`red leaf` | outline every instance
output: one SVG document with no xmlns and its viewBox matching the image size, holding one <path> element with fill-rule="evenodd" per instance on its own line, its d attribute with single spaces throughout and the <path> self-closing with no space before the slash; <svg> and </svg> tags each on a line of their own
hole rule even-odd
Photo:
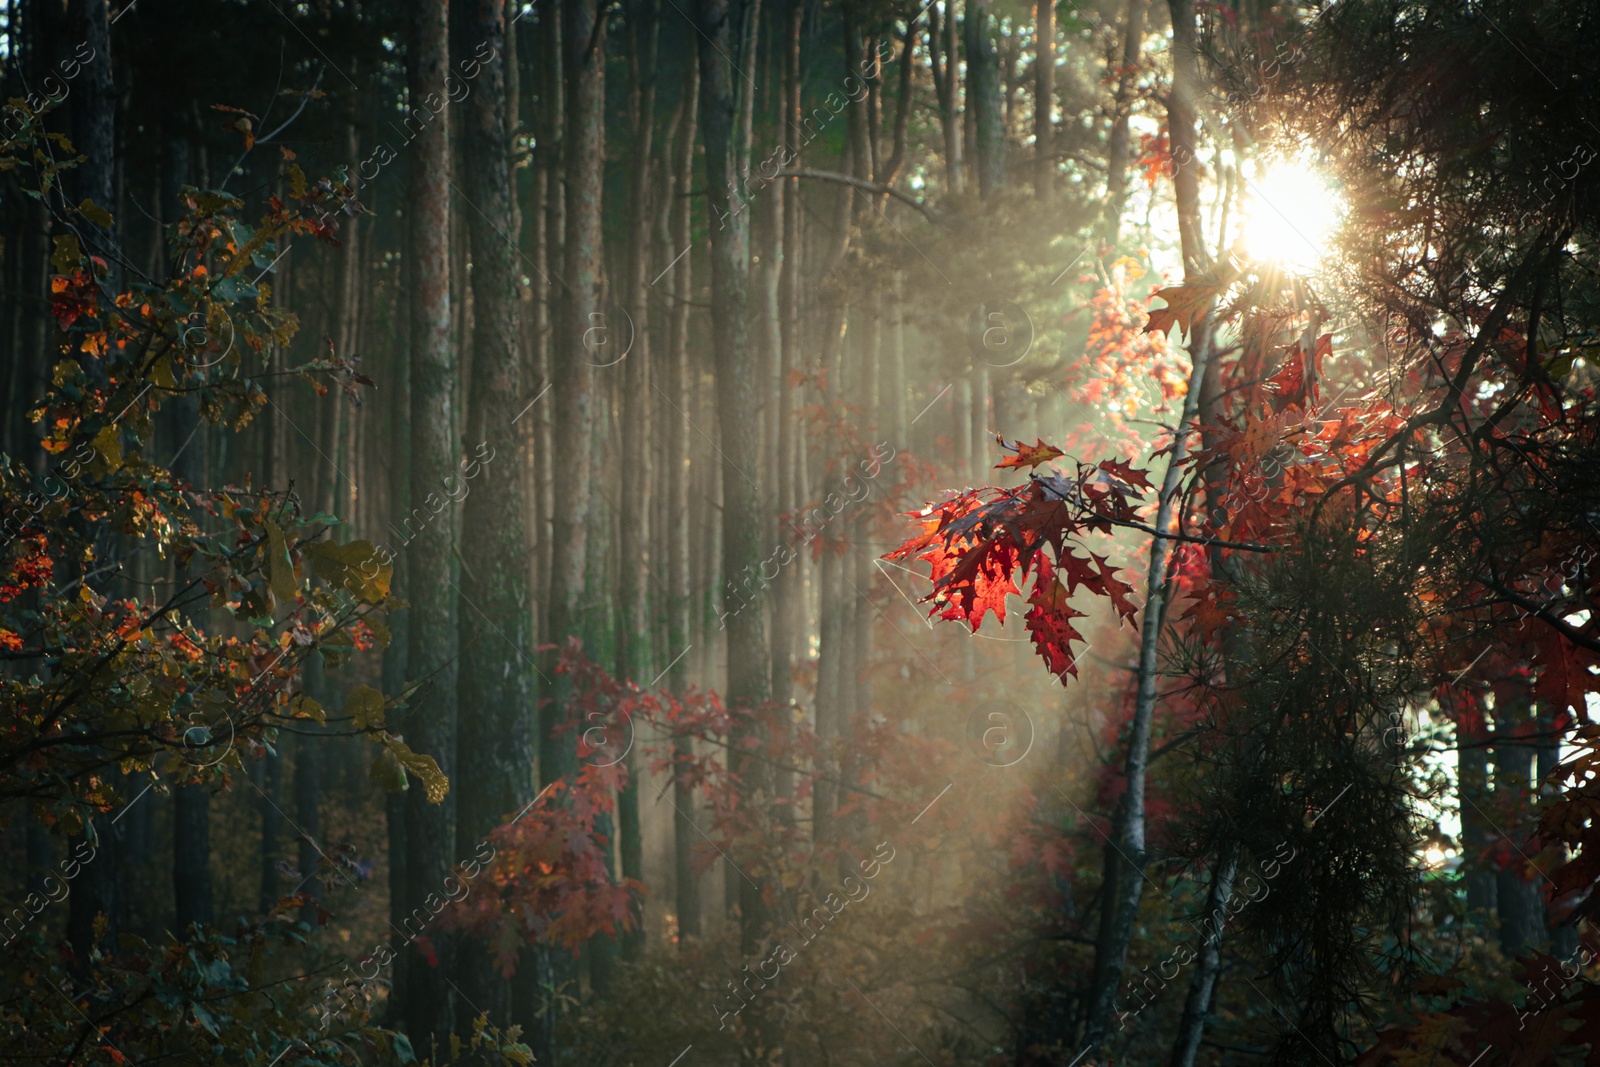
<svg viewBox="0 0 1600 1067">
<path fill-rule="evenodd" d="M 1103 460 L 1097 465 L 1100 469 L 1120 479 L 1129 485 L 1147 491 L 1153 488 L 1147 477 L 1146 472 L 1132 467 L 1128 461 L 1120 460 Z"/>
<path fill-rule="evenodd" d="M 1025 623 L 1038 653 L 1045 661 L 1048 669 L 1059 678 L 1064 674 L 1077 675 L 1074 657 L 1071 652 L 1070 643 L 1084 639 L 1072 626 L 1070 619 L 1084 616 L 1069 605 L 1070 594 L 1055 576 L 1054 568 L 1042 554 L 1038 560 L 1038 572 L 1029 602 L 1031 606 L 1025 617 Z"/>
</svg>

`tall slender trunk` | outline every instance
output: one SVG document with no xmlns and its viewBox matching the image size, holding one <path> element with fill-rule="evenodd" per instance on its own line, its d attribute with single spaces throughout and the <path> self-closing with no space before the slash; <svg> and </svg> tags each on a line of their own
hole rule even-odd
<svg viewBox="0 0 1600 1067">
<path fill-rule="evenodd" d="M 470 0 L 466 11 L 469 38 L 492 52 L 482 64 L 465 111 L 466 196 L 474 209 L 466 212 L 472 256 L 473 332 L 467 442 L 474 456 L 435 490 L 451 496 L 464 492 L 461 555 L 458 700 L 461 711 L 459 750 L 471 754 L 473 769 L 458 782 L 455 855 L 468 856 L 482 839 L 533 797 L 536 723 L 533 606 L 527 564 L 529 549 L 523 474 L 513 421 L 526 404 L 519 339 L 519 257 L 511 235 L 516 235 L 506 54 L 505 0 Z M 509 985 L 500 979 L 486 947 L 459 947 L 463 1003 L 458 1004 L 458 1028 L 480 1012 L 503 1019 L 509 1010 Z"/>
<path fill-rule="evenodd" d="M 85 160 L 72 174 L 78 199 L 90 199 L 107 210 L 115 210 L 115 99 L 112 85 L 107 0 L 75 0 L 67 6 L 67 32 L 71 40 L 88 42 L 95 54 L 80 73 L 73 108 L 73 143 Z M 97 850 L 95 862 L 86 865 L 78 883 L 74 885 L 69 904 L 69 940 L 81 965 L 87 968 L 96 915 L 104 914 L 108 921 L 106 936 L 114 945 L 123 906 L 120 871 L 122 829 L 113 824 L 109 816 L 93 819 L 89 835 L 71 840 L 69 850 L 88 839 Z M 116 289 L 116 258 L 110 254 L 111 234 L 85 222 L 81 232 L 94 235 L 92 249 L 113 264 L 109 284 Z M 36 351 L 45 352 L 42 343 Z"/>
<path fill-rule="evenodd" d="M 687 415 L 691 405 L 689 341 L 689 297 L 692 290 L 692 254 L 682 254 L 671 268 L 671 308 L 668 321 L 667 362 L 669 373 L 666 399 L 672 410 L 667 414 L 669 479 L 668 580 L 668 629 L 669 683 L 674 693 L 683 696 L 689 688 L 689 652 L 694 606 L 691 591 L 691 450 Z M 670 212 L 671 255 L 680 255 L 692 242 L 690 189 L 692 185 L 698 99 L 698 65 L 692 58 L 686 65 L 678 121 L 674 134 Z M 673 790 L 675 907 L 681 938 L 698 938 L 702 931 L 699 887 L 692 856 L 698 836 L 694 822 L 695 791 L 685 775 L 675 774 Z M 695 757 L 692 737 L 674 738 L 674 763 L 685 763 Z"/>
<path fill-rule="evenodd" d="M 386 527 L 394 558 L 391 586 L 403 591 L 412 589 L 410 553 L 400 548 L 400 523 L 410 511 L 410 483 L 409 416 L 411 400 L 409 339 L 401 329 L 396 330 L 400 351 L 393 356 L 386 382 L 387 471 Z M 407 874 L 406 793 L 398 792 L 386 795 L 387 836 L 389 849 L 389 919 L 392 931 L 401 931 L 409 898 Z M 391 642 L 384 650 L 382 669 L 382 691 L 391 695 L 404 691 L 409 676 L 409 647 L 412 610 L 408 608 L 390 615 Z M 398 932 L 390 945 L 395 958 L 392 971 L 391 1010 L 408 1003 L 407 970 L 417 958 L 406 951 Z M 415 265 L 407 255 L 403 262 L 405 293 L 414 292 L 417 284 Z"/>
<path fill-rule="evenodd" d="M 621 617 L 618 628 L 618 675 L 647 686 L 655 676 L 649 591 L 654 566 L 652 533 L 654 473 L 651 320 L 647 291 L 652 229 L 651 187 L 659 14 L 659 3 L 647 0 L 636 7 L 629 22 L 633 130 L 630 148 L 634 158 L 629 193 L 630 237 L 619 291 L 633 345 L 622 367 L 624 378 L 622 422 L 627 436 L 639 442 L 639 448 L 627 450 L 628 487 L 620 494 L 620 528 L 629 545 L 627 564 L 619 568 Z M 643 878 L 638 773 L 642 766 L 631 746 L 626 753 L 628 778 L 618 797 L 618 824 L 623 877 Z M 624 954 L 635 958 L 642 949 L 642 909 L 634 907 L 635 929 L 622 940 Z M 616 738 L 618 744 L 629 734 L 625 728 Z"/>
<path fill-rule="evenodd" d="M 955 0 L 943 0 L 942 8 L 937 4 L 929 9 L 931 71 L 934 79 L 943 136 L 946 183 L 949 193 L 959 195 L 964 189 L 963 152 L 963 127 L 959 89 L 960 79 L 956 40 Z"/>
<path fill-rule="evenodd" d="M 558 10 L 547 8 L 540 15 L 543 105 L 539 110 L 539 159 L 546 190 L 544 238 L 540 263 L 545 293 L 545 331 L 538 342 L 539 390 L 553 389 L 556 353 L 564 299 L 563 254 L 565 232 L 564 155 L 563 131 L 565 111 L 564 48 L 561 35 L 563 19 Z M 540 576 L 541 643 L 552 641 L 550 629 L 555 510 L 555 397 L 547 395 L 528 416 L 535 420 L 539 524 L 538 547 Z"/>
<path fill-rule="evenodd" d="M 174 788 L 174 851 L 173 874 L 175 917 L 174 930 L 181 938 L 192 923 L 210 924 L 213 920 L 213 899 L 210 866 L 210 825 L 209 794 L 205 786 L 194 785 Z"/>
<path fill-rule="evenodd" d="M 562 482 L 552 525 L 551 585 L 546 643 L 561 645 L 584 631 L 589 556 L 587 522 L 590 510 L 592 450 L 597 418 L 595 367 L 611 357 L 596 342 L 606 334 L 589 332 L 605 325 L 599 302 L 604 279 L 601 207 L 605 145 L 605 18 L 596 0 L 563 0 L 561 37 L 564 102 L 563 158 L 565 178 L 563 290 L 552 351 L 556 427 L 554 477 Z M 576 735 L 559 733 L 573 698 L 571 675 L 555 675 L 552 654 L 543 673 L 552 679 L 553 696 L 541 726 L 539 760 L 541 782 L 550 783 L 577 774 Z M 555 1060 L 553 1035 L 561 1014 L 555 997 L 574 993 L 578 972 L 570 953 L 553 947 L 542 950 L 540 963 L 547 1002 L 533 1050 L 540 1059 Z"/>
<path fill-rule="evenodd" d="M 1170 1060 L 1170 1067 L 1193 1067 L 1203 1036 L 1205 1019 L 1209 1013 L 1220 969 L 1223 923 L 1231 902 L 1240 858 L 1240 847 L 1237 841 L 1231 841 L 1223 846 L 1215 868 L 1201 925 L 1202 947 L 1191 979 Z"/>
<path fill-rule="evenodd" d="M 1098 1049 L 1107 1032 L 1144 886 L 1146 827 L 1145 789 L 1159 669 L 1158 650 L 1168 587 L 1168 568 L 1173 542 L 1165 535 L 1174 529 L 1182 485 L 1182 466 L 1187 457 L 1201 389 L 1210 358 L 1208 340 L 1191 345 L 1192 368 L 1177 440 L 1162 481 L 1154 527 L 1159 532 L 1152 540 L 1146 583 L 1146 600 L 1141 621 L 1135 705 L 1124 769 L 1126 789 L 1117 819 L 1115 856 L 1108 852 L 1108 865 L 1117 869 L 1114 892 L 1107 894 L 1102 906 L 1112 911 L 1096 951 L 1090 1012 L 1085 1038 L 1091 1049 Z"/>
<path fill-rule="evenodd" d="M 1107 148 L 1107 197 L 1102 232 L 1107 242 L 1114 245 L 1117 239 L 1122 215 L 1128 198 L 1129 127 L 1144 29 L 1144 15 L 1148 0 L 1127 0 L 1124 18 L 1120 67 L 1114 96 L 1115 110 Z"/>
<path fill-rule="evenodd" d="M 410 497 L 419 504 L 438 497 L 455 468 L 457 426 L 452 384 L 456 371 L 452 333 L 450 221 L 451 109 L 445 108 L 421 131 L 411 147 L 408 198 L 413 287 L 411 295 Z M 452 507 L 430 519 L 426 508 L 406 550 L 411 580 L 408 664 L 411 678 L 427 683 L 408 711 L 406 740 L 413 749 L 433 756 L 453 784 L 456 780 L 458 615 L 453 577 L 456 526 Z M 407 915 L 443 885 L 455 853 L 455 795 L 430 804 L 423 789 L 412 787 L 406 794 Z M 408 966 L 403 1015 L 412 1044 L 424 1047 L 450 1029 L 452 992 L 445 978 L 454 970 L 451 940 L 430 930 L 438 966 Z M 428 98 L 445 99 L 448 55 L 449 0 L 421 0 L 411 7 L 411 39 L 407 57 L 409 98 L 417 108 Z"/>
<path fill-rule="evenodd" d="M 999 58 L 994 38 L 995 28 L 988 0 L 966 0 L 964 27 L 967 67 L 969 109 L 973 115 L 976 172 L 980 196 L 988 198 L 1005 184 L 1005 130 Z"/>
<path fill-rule="evenodd" d="M 1462 866 L 1468 919 L 1482 927 L 1487 927 L 1490 917 L 1497 909 L 1497 885 L 1496 874 L 1488 853 L 1493 842 L 1493 830 L 1485 813 L 1489 807 L 1489 773 L 1488 732 L 1481 707 L 1474 707 L 1458 713 L 1456 732 L 1457 736 L 1458 768 L 1457 790 L 1462 830 Z"/>
<path fill-rule="evenodd" d="M 796 465 L 799 430 L 792 377 L 798 369 L 799 341 L 800 192 L 797 178 L 782 179 L 781 226 L 782 264 L 777 282 L 776 307 L 779 353 L 778 389 L 776 411 L 776 513 L 792 513 L 799 505 L 796 489 Z M 792 669 L 801 620 L 798 601 L 802 588 L 804 546 L 795 546 L 796 560 L 780 569 L 773 586 L 772 695 L 775 702 L 788 707 L 794 700 Z M 800 52 L 804 7 L 800 0 L 789 0 L 783 52 L 783 83 L 779 127 L 792 132 L 800 126 Z M 791 535 L 788 527 L 779 523 L 777 537 L 785 540 Z"/>
<path fill-rule="evenodd" d="M 1200 403 L 1205 392 L 1210 353 L 1209 308 L 1194 328 L 1190 340 L 1191 375 L 1178 430 L 1161 487 L 1146 585 L 1146 598 L 1141 625 L 1136 697 L 1125 765 L 1126 789 L 1117 819 L 1117 855 L 1107 854 L 1108 869 L 1117 869 L 1114 892 L 1108 893 L 1103 906 L 1111 910 L 1097 945 L 1091 1006 L 1085 1037 L 1091 1048 L 1097 1049 L 1106 1036 L 1144 886 L 1146 826 L 1145 788 L 1159 668 L 1158 649 L 1165 608 L 1172 543 L 1164 534 L 1172 529 L 1180 506 L 1181 466 L 1186 459 Z M 1174 27 L 1175 87 L 1170 97 L 1169 128 L 1176 153 L 1178 144 L 1193 144 L 1194 130 L 1193 0 L 1171 0 Z M 1194 168 L 1179 167 L 1175 179 L 1186 280 L 1193 282 L 1204 269 L 1207 256 L 1197 227 L 1183 223 L 1198 217 L 1198 184 Z"/>
<path fill-rule="evenodd" d="M 820 845 L 834 845 L 837 832 L 834 816 L 838 803 L 838 740 L 842 726 L 843 663 L 847 654 L 844 638 L 843 559 L 830 547 L 824 547 L 819 573 L 819 637 L 814 729 L 817 737 L 819 773 L 813 787 L 813 840 Z M 824 530 L 824 543 L 837 537 L 837 530 Z"/>
<path fill-rule="evenodd" d="M 1533 807 L 1536 794 L 1536 747 L 1523 738 L 1534 725 L 1530 687 L 1520 680 L 1509 680 L 1496 686 L 1495 732 L 1507 739 L 1496 744 L 1493 751 L 1495 808 L 1525 812 L 1525 822 L 1505 826 L 1512 845 L 1520 852 L 1531 851 L 1528 830 L 1534 820 Z M 1549 938 L 1543 886 L 1535 873 L 1514 862 L 1496 872 L 1496 904 L 1502 953 L 1513 959 L 1536 947 Z"/>
<path fill-rule="evenodd" d="M 1035 77 L 1034 101 L 1036 168 L 1035 189 L 1040 198 L 1048 197 L 1053 190 L 1057 164 L 1053 156 L 1055 77 L 1055 0 L 1036 0 L 1034 73 Z"/>
<path fill-rule="evenodd" d="M 713 349 L 720 434 L 724 443 L 722 469 L 723 580 L 729 590 L 760 567 L 766 524 L 761 513 L 762 490 L 732 458 L 731 442 L 758 439 L 760 399 L 756 355 L 748 340 L 749 215 L 730 211 L 730 191 L 745 187 L 749 167 L 751 98 L 745 88 L 737 98 L 728 57 L 739 50 L 750 63 L 759 0 L 700 0 L 698 6 L 700 95 L 708 203 L 715 225 L 711 228 Z M 771 783 L 766 764 L 747 755 L 746 742 L 763 740 L 751 718 L 769 698 L 770 658 L 760 589 L 752 589 L 750 600 L 727 623 L 727 703 L 739 717 L 730 737 L 730 768 L 742 783 L 743 803 L 758 811 L 767 803 Z M 759 952 L 769 924 L 761 885 L 741 876 L 739 894 L 741 952 L 752 957 Z M 767 1049 L 779 1047 L 774 1020 L 756 1005 L 752 1029 L 754 1046 Z M 748 1043 L 744 1057 L 753 1057 Z"/>
</svg>

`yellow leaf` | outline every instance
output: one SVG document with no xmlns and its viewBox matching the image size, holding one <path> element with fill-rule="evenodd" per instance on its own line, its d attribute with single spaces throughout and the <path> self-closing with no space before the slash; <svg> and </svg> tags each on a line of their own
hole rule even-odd
<svg viewBox="0 0 1600 1067">
<path fill-rule="evenodd" d="M 319 723 L 325 723 L 326 719 L 325 711 L 320 703 L 303 693 L 295 695 L 290 705 L 291 717 L 310 719 Z"/>
<path fill-rule="evenodd" d="M 366 685 L 361 685 L 354 688 L 348 695 L 345 703 L 344 712 L 351 720 L 356 729 L 365 730 L 382 727 L 384 721 L 385 701 L 381 692 Z"/>
<path fill-rule="evenodd" d="M 317 576 L 331 585 L 345 590 L 367 603 L 376 604 L 388 596 L 393 573 L 392 560 L 387 560 L 388 552 L 381 553 L 370 541 L 358 540 L 344 545 L 326 541 L 316 543 L 307 550 L 315 562 Z"/>
<path fill-rule="evenodd" d="M 386 738 L 384 742 L 403 768 L 422 780 L 428 802 L 437 804 L 442 801 L 449 791 L 449 781 L 431 756 L 415 753 L 402 741 Z"/>
<path fill-rule="evenodd" d="M 53 237 L 55 249 L 50 262 L 58 275 L 71 275 L 77 270 L 82 258 L 81 249 L 75 235 L 66 234 Z"/>
<path fill-rule="evenodd" d="M 80 204 L 77 210 L 92 222 L 101 227 L 108 228 L 113 225 L 113 218 L 110 213 L 96 204 L 90 199 L 85 198 Z"/>
<path fill-rule="evenodd" d="M 269 583 L 274 596 L 280 601 L 291 601 L 295 596 L 298 588 L 293 565 L 288 553 L 285 535 L 276 522 L 269 518 L 264 521 L 268 539 Z"/>
<path fill-rule="evenodd" d="M 107 426 L 99 431 L 94 438 L 93 446 L 105 462 L 111 471 L 121 467 L 122 451 L 117 430 L 112 426 Z"/>
<path fill-rule="evenodd" d="M 152 381 L 159 387 L 170 390 L 175 390 L 177 385 L 173 372 L 170 357 L 162 356 L 156 362 L 152 370 Z"/>
<path fill-rule="evenodd" d="M 387 647 L 392 643 L 393 635 L 389 628 L 371 614 L 366 614 L 362 620 L 371 631 L 375 639 L 380 647 Z"/>
<path fill-rule="evenodd" d="M 373 764 L 370 773 L 371 780 L 389 793 L 400 793 L 409 789 L 409 780 L 404 769 L 391 749 L 385 747 L 380 751 Z"/>
</svg>

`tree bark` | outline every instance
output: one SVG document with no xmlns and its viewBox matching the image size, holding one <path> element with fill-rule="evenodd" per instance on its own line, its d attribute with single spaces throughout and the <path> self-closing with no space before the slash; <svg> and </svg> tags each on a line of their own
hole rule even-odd
<svg viewBox="0 0 1600 1067">
<path fill-rule="evenodd" d="M 1170 1067 L 1193 1067 L 1202 1039 L 1220 968 L 1220 951 L 1224 918 L 1231 902 L 1240 857 L 1238 842 L 1231 842 L 1222 849 L 1208 894 L 1206 909 L 1201 922 L 1202 946 L 1191 980 L 1170 1061 Z"/>
<path fill-rule="evenodd" d="M 1035 147 L 1037 162 L 1035 189 L 1040 198 L 1047 198 L 1053 190 L 1057 164 L 1053 156 L 1055 77 L 1055 0 L 1036 0 L 1034 73 Z"/>
<path fill-rule="evenodd" d="M 781 184 L 781 269 L 777 282 L 777 316 L 779 355 L 779 376 L 776 415 L 776 513 L 792 513 L 799 506 L 795 481 L 799 429 L 791 376 L 798 370 L 799 349 L 800 243 L 800 192 L 797 178 L 787 178 Z M 801 620 L 798 601 L 803 588 L 801 571 L 804 546 L 795 546 L 796 559 L 780 569 L 773 584 L 772 695 L 775 702 L 786 707 L 794 701 L 793 662 Z M 800 0 L 790 0 L 783 49 L 783 87 L 780 128 L 799 129 L 801 77 L 800 56 L 804 8 Z M 779 522 L 775 525 L 777 539 L 787 540 L 793 535 L 787 524 Z"/>
<path fill-rule="evenodd" d="M 636 443 L 623 452 L 630 475 L 620 495 L 620 529 L 629 546 L 627 563 L 619 569 L 621 617 L 618 628 L 618 674 L 645 687 L 655 677 L 649 593 L 652 570 L 652 491 L 655 483 L 651 391 L 652 361 L 647 271 L 651 247 L 651 192 L 659 7 L 653 0 L 646 0 L 633 8 L 628 27 L 630 39 L 632 130 L 630 149 L 634 159 L 629 190 L 629 241 L 620 292 L 633 346 L 620 369 L 624 376 L 622 424 L 628 441 Z M 630 746 L 626 755 L 629 776 L 617 799 L 623 877 L 641 879 L 643 874 L 637 771 L 642 765 Z M 622 952 L 631 959 L 642 951 L 642 909 L 636 904 L 633 914 L 635 929 L 622 938 Z M 607 740 L 620 744 L 632 733 L 619 723 L 620 733 L 608 731 Z M 603 758 L 621 758 L 620 750 Z"/>
<path fill-rule="evenodd" d="M 723 580 L 730 590 L 760 567 L 766 524 L 761 513 L 762 490 L 732 458 L 735 442 L 759 440 L 759 364 L 748 338 L 749 215 L 730 211 L 729 193 L 744 186 L 748 174 L 750 97 L 736 98 L 728 56 L 739 50 L 734 42 L 752 42 L 759 0 L 700 0 L 698 7 L 701 117 L 705 150 L 708 206 L 714 223 L 711 231 L 713 348 L 720 435 L 723 442 Z M 730 739 L 730 768 L 742 783 L 742 803 L 763 811 L 771 793 L 766 764 L 745 754 L 747 741 L 762 740 L 752 718 L 770 696 L 770 657 L 760 588 L 750 588 L 751 599 L 727 621 L 728 705 L 737 717 Z M 749 957 L 759 952 L 769 924 L 760 884 L 739 878 L 740 950 Z M 765 1049 L 779 1048 L 774 1019 L 757 1005 L 744 1057 L 752 1061 L 751 1045 Z"/>
<path fill-rule="evenodd" d="M 963 151 L 963 124 L 960 106 L 959 84 L 960 80 L 956 41 L 956 23 L 953 0 L 947 0 L 942 19 L 939 5 L 930 6 L 928 13 L 930 24 L 930 61 L 939 107 L 944 146 L 946 183 L 949 194 L 960 195 L 964 190 Z"/>
<path fill-rule="evenodd" d="M 1537 872 L 1527 869 L 1522 862 L 1514 862 L 1496 872 L 1496 900 L 1501 950 L 1511 960 L 1549 940 L 1543 885 Z M 1526 811 L 1528 824 L 1534 821 L 1536 747 L 1526 741 L 1508 740 L 1496 744 L 1493 751 L 1495 806 L 1501 810 Z M 1529 687 L 1518 679 L 1496 685 L 1495 732 L 1511 738 L 1534 727 Z M 1530 835 L 1522 824 L 1506 825 L 1515 852 L 1531 854 Z"/>
<path fill-rule="evenodd" d="M 976 171 L 980 196 L 987 199 L 1005 184 L 1005 130 L 999 56 L 995 44 L 993 19 L 988 0 L 967 0 L 964 25 L 968 84 L 968 105 L 974 116 Z"/>
<path fill-rule="evenodd" d="M 513 422 L 526 403 L 519 338 L 519 259 L 512 235 L 517 233 L 512 182 L 504 0 L 469 0 L 466 16 L 469 38 L 492 53 L 481 65 L 465 110 L 466 212 L 472 255 L 473 330 L 467 444 L 475 459 L 494 458 L 449 474 L 433 490 L 451 496 L 464 492 L 461 567 L 458 694 L 460 714 L 459 752 L 470 753 L 474 769 L 458 782 L 455 854 L 463 857 L 533 797 L 536 722 L 533 607 L 527 564 L 529 552 L 523 475 Z M 500 1019 L 509 1013 L 509 991 L 485 947 L 458 947 L 462 997 L 456 1024 L 465 1033 L 479 1011 Z"/>
<path fill-rule="evenodd" d="M 588 331 L 606 327 L 599 303 L 604 279 L 601 209 L 605 147 L 605 18 L 596 0 L 562 0 L 562 37 L 565 118 L 562 142 L 565 173 L 563 295 L 552 345 L 552 373 L 556 420 L 554 478 L 562 481 L 552 525 L 551 587 L 546 642 L 559 646 L 584 632 L 589 554 L 587 523 L 590 511 L 592 451 L 597 419 L 595 367 L 610 357 L 597 342 L 605 335 Z M 556 652 L 548 658 L 544 675 L 552 679 L 552 695 L 540 732 L 539 777 L 546 784 L 577 774 L 576 734 L 558 734 L 572 704 L 572 676 L 554 673 Z M 546 995 L 575 985 L 578 975 L 571 954 L 559 948 L 540 948 Z M 555 1000 L 549 1001 L 533 1046 L 537 1058 L 554 1060 L 553 1034 L 561 1015 Z"/>
<path fill-rule="evenodd" d="M 667 338 L 668 386 L 666 390 L 669 476 L 668 581 L 668 682 L 673 693 L 681 697 L 689 691 L 689 653 L 695 612 L 691 586 L 691 453 L 688 418 L 691 403 L 689 341 L 689 297 L 692 291 L 692 253 L 687 252 L 693 239 L 691 198 L 698 103 L 698 64 L 692 59 L 686 65 L 674 142 L 671 195 L 668 206 L 671 238 L 670 254 L 679 257 L 670 269 L 670 307 Z M 675 767 L 694 758 L 693 738 L 684 735 L 674 739 L 674 887 L 680 946 L 702 934 L 701 903 L 697 876 L 693 868 L 693 849 L 699 837 L 694 825 L 695 791 Z"/>
<path fill-rule="evenodd" d="M 1144 885 L 1146 824 L 1145 793 L 1151 727 L 1156 699 L 1159 637 L 1164 615 L 1172 541 L 1163 535 L 1172 529 L 1180 505 L 1181 473 L 1202 396 L 1206 394 L 1211 342 L 1208 309 L 1195 324 L 1190 339 L 1191 374 L 1177 436 L 1162 483 L 1154 528 L 1159 532 L 1152 542 L 1140 639 L 1136 700 L 1125 766 L 1127 784 L 1117 821 L 1117 852 L 1107 852 L 1108 871 L 1118 871 L 1103 906 L 1109 910 L 1096 951 L 1091 1004 L 1085 1036 L 1091 1049 L 1098 1049 L 1108 1030 Z M 1193 94 L 1196 86 L 1193 0 L 1169 0 L 1174 28 L 1174 88 L 1170 98 L 1169 127 L 1175 158 L 1186 145 L 1191 155 L 1194 138 Z M 1200 227 L 1198 178 L 1194 166 L 1177 166 L 1174 178 L 1186 281 L 1195 282 L 1209 265 Z"/>
<path fill-rule="evenodd" d="M 456 473 L 456 419 L 452 382 L 456 369 L 452 337 L 450 226 L 450 108 L 445 108 L 420 132 L 411 146 L 408 198 L 413 289 L 410 295 L 411 375 L 411 499 L 420 506 L 443 491 L 445 479 Z M 414 750 L 433 756 L 454 786 L 456 777 L 458 616 L 456 592 L 452 584 L 455 544 L 453 507 L 430 519 L 425 507 L 418 530 L 410 512 L 401 525 L 413 539 L 405 547 L 411 580 L 408 664 L 411 678 L 426 683 L 408 710 L 405 739 Z M 433 805 L 415 783 L 406 795 L 407 915 L 441 888 L 455 857 L 455 795 Z M 431 929 L 428 935 L 438 956 L 437 966 L 408 966 L 403 1016 L 412 1045 L 426 1048 L 431 1038 L 443 1039 L 450 1027 L 453 992 L 444 979 L 454 970 L 450 939 Z M 421 0 L 411 7 L 408 85 L 412 107 L 425 107 L 426 98 L 446 99 L 449 0 Z"/>
<path fill-rule="evenodd" d="M 1114 95 L 1115 109 L 1107 149 L 1107 197 L 1102 232 L 1107 243 L 1114 246 L 1118 238 L 1122 213 L 1126 207 L 1128 183 L 1130 120 L 1143 32 L 1145 10 L 1148 0 L 1127 0 L 1124 18 L 1120 68 Z"/>
<path fill-rule="evenodd" d="M 213 898 L 210 865 L 210 828 L 209 793 L 204 785 L 174 787 L 174 842 L 173 875 L 175 911 L 175 932 L 181 939 L 192 923 L 210 924 L 213 920 Z"/>
</svg>

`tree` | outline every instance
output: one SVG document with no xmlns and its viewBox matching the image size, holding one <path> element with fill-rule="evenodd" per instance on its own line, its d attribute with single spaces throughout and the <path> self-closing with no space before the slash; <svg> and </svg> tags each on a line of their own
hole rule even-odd
<svg viewBox="0 0 1600 1067">
<path fill-rule="evenodd" d="M 472 162 L 465 174 L 472 252 L 473 348 L 467 443 L 480 453 L 499 439 L 505 445 L 503 463 L 484 462 L 463 503 L 463 528 L 477 533 L 463 538 L 460 601 L 460 746 L 474 755 L 475 772 L 462 782 L 454 843 L 457 855 L 468 855 L 489 832 L 532 800 L 537 726 L 532 659 L 534 642 L 523 473 L 508 439 L 516 417 L 525 407 L 519 332 L 519 264 L 515 233 L 507 88 L 506 25 L 504 0 L 477 0 L 466 21 L 482 62 L 467 102 L 465 149 Z M 508 989 L 495 979 L 486 954 L 463 952 L 461 973 L 471 1006 L 462 1005 L 463 1023 L 483 1012 L 502 1019 L 509 1011 Z"/>
<path fill-rule="evenodd" d="M 451 336 L 450 203 L 450 108 L 433 115 L 432 108 L 447 97 L 449 9 L 448 0 L 432 0 L 412 7 L 407 52 L 407 77 L 413 120 L 425 124 L 411 147 L 408 196 L 413 295 L 410 302 L 411 500 L 418 506 L 401 524 L 412 541 L 406 546 L 408 574 L 412 582 L 407 665 L 412 679 L 423 687 L 412 696 L 406 729 L 412 746 L 431 753 L 448 776 L 456 767 L 458 678 L 458 599 L 454 584 L 455 522 L 448 481 L 459 477 L 454 377 L 456 366 Z M 412 789 L 406 803 L 407 914 L 424 907 L 428 894 L 438 892 L 454 861 L 456 813 L 454 797 L 438 802 Z M 454 965 L 448 939 L 441 938 L 430 961 L 407 954 L 404 1014 L 408 1033 L 418 1044 L 447 1033 L 451 1022 L 451 993 L 445 980 Z"/>
</svg>

